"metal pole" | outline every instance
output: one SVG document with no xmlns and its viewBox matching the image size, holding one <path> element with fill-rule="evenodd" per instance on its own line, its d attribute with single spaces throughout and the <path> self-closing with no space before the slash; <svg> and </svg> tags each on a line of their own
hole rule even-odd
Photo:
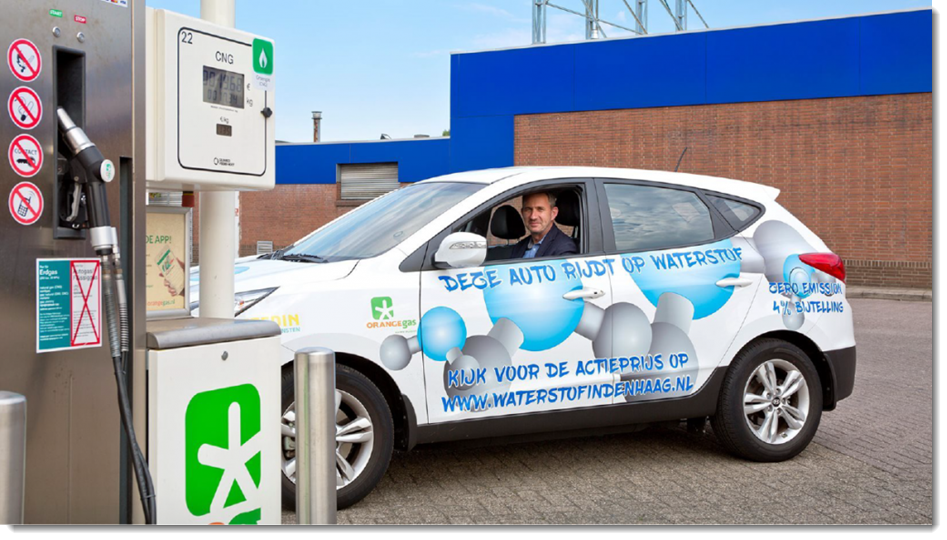
<svg viewBox="0 0 947 540">
<path fill-rule="evenodd" d="M 636 28 L 639 34 L 647 34 L 647 0 L 636 0 L 635 13 L 637 23 Z"/>
<path fill-rule="evenodd" d="M 234 264 L 236 249 L 235 219 L 237 200 L 235 191 L 220 191 L 218 192 L 201 192 L 200 197 L 200 251 L 199 255 L 200 269 L 200 313 L 202 317 L 233 318 L 234 280 Z M 235 0 L 201 0 L 201 18 L 218 25 L 233 28 L 235 24 Z"/>
<path fill-rule="evenodd" d="M 586 10 L 586 23 L 585 27 L 587 40 L 593 40 L 602 37 L 600 33 L 602 27 L 598 24 L 599 16 L 599 11 L 598 0 L 583 0 Z"/>
<path fill-rule="evenodd" d="M 26 398 L 22 395 L 6 391 L 0 391 L 0 524 L 23 524 L 24 516 L 25 466 L 26 452 Z"/>
<path fill-rule="evenodd" d="M 298 350 L 295 355 L 295 408 L 296 430 L 296 501 L 297 523 L 301 525 L 322 524 L 336 524 L 336 443 L 335 439 L 336 419 L 335 353 L 327 348 L 314 347 Z"/>
<path fill-rule="evenodd" d="M 686 0 L 676 0 L 676 5 L 675 14 L 676 24 L 679 30 L 683 31 L 687 29 L 687 4 Z"/>
<path fill-rule="evenodd" d="M 533 36 L 532 40 L 533 44 L 540 44 L 545 43 L 546 23 L 546 4 L 547 0 L 533 0 L 532 26 L 533 32 Z"/>
</svg>

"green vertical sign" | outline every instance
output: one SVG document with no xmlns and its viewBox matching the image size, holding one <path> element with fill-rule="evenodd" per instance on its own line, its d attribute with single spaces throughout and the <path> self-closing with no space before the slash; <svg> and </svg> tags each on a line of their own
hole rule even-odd
<svg viewBox="0 0 947 540">
<path fill-rule="evenodd" d="M 210 514 L 215 498 L 223 501 L 222 509 L 244 502 L 254 494 L 246 491 L 259 489 L 261 475 L 262 441 L 260 434 L 261 424 L 261 402 L 259 392 L 253 385 L 246 384 L 197 393 L 188 404 L 185 415 L 185 497 L 188 510 L 197 517 Z M 252 509 L 235 517 L 231 524 L 255 524 L 260 518 L 260 509 Z M 253 485 L 245 481 L 248 476 Z"/>
<path fill-rule="evenodd" d="M 272 75 L 273 71 L 273 59 L 274 55 L 273 50 L 273 42 L 261 39 L 254 38 L 252 45 L 253 67 L 254 72 L 265 75 Z"/>
</svg>

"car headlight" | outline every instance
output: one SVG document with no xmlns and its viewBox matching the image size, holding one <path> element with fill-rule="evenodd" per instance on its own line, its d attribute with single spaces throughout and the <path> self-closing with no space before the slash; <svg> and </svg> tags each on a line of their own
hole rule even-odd
<svg viewBox="0 0 947 540">
<path fill-rule="evenodd" d="M 271 294 L 278 288 L 276 287 L 272 288 L 262 289 L 251 291 L 242 292 L 234 294 L 234 316 L 239 315 Z"/>
<path fill-rule="evenodd" d="M 236 317 L 254 305 L 274 292 L 279 287 L 260 289 L 251 291 L 239 292 L 234 295 L 234 316 Z M 199 307 L 199 301 L 197 302 L 191 302 L 189 306 L 191 313 Z"/>
</svg>

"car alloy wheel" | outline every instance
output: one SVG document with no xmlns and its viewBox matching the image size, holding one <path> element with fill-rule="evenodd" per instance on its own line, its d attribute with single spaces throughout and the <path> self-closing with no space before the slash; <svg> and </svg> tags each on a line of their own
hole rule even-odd
<svg viewBox="0 0 947 540">
<path fill-rule="evenodd" d="M 750 376 L 744 388 L 743 397 L 745 419 L 752 433 L 762 442 L 773 445 L 785 444 L 798 435 L 805 425 L 810 403 L 809 389 L 804 375 L 795 365 L 783 359 L 770 359 L 759 365 Z"/>
<path fill-rule="evenodd" d="M 341 489 L 355 480 L 365 469 L 370 459 L 374 442 L 373 428 L 370 416 L 365 406 L 352 395 L 344 391 L 336 390 L 336 471 L 337 489 Z M 283 474 L 295 484 L 296 478 L 296 430 L 295 401 L 283 413 L 281 425 L 282 451 L 281 465 Z"/>
</svg>

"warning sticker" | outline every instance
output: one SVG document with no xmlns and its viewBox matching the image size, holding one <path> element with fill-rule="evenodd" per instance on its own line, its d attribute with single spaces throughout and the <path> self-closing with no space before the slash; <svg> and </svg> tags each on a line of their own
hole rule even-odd
<svg viewBox="0 0 947 540">
<path fill-rule="evenodd" d="M 11 190 L 8 203 L 9 210 L 15 221 L 23 225 L 31 225 L 37 221 L 42 215 L 44 206 L 44 200 L 42 194 L 36 185 L 29 182 L 20 182 Z"/>
<path fill-rule="evenodd" d="M 11 166 L 17 174 L 23 177 L 28 178 L 37 174 L 42 166 L 43 160 L 43 151 L 38 142 L 33 136 L 23 134 L 14 138 L 9 147 L 8 156 Z"/>
<path fill-rule="evenodd" d="M 40 99 L 36 92 L 24 85 L 13 90 L 8 99 L 8 105 L 7 110 L 13 122 L 22 129 L 29 130 L 35 128 L 39 123 L 42 118 L 42 104 Z"/>
<path fill-rule="evenodd" d="M 37 335 L 37 353 L 101 346 L 101 272 L 100 261 L 93 259 L 37 259 L 36 337 Z"/>
<path fill-rule="evenodd" d="M 15 77 L 24 82 L 30 82 L 36 80 L 40 73 L 42 68 L 42 59 L 39 50 L 34 43 L 29 40 L 21 38 L 13 41 L 8 49 L 7 58 L 8 65 Z"/>
</svg>

